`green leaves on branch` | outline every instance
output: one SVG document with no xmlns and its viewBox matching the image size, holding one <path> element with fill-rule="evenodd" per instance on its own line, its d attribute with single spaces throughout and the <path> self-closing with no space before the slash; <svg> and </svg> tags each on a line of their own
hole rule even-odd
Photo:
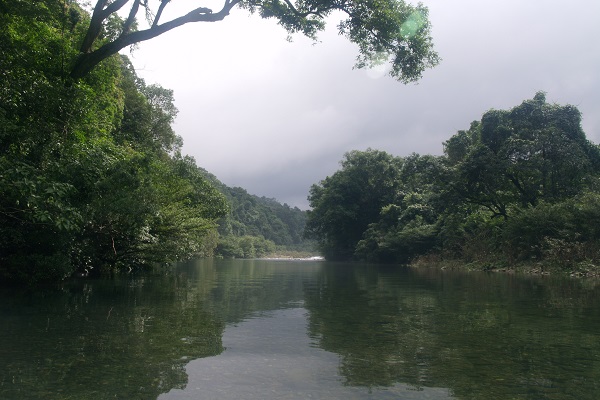
<svg viewBox="0 0 600 400">
<path fill-rule="evenodd" d="M 404 83 L 418 81 L 425 69 L 435 67 L 441 61 L 433 48 L 431 36 L 431 26 L 428 19 L 428 9 L 421 4 L 413 6 L 402 1 L 386 0 L 341 1 L 337 0 L 305 1 L 272 0 L 262 1 L 251 0 L 240 3 L 240 7 L 246 7 L 252 12 L 258 12 L 262 18 L 275 18 L 290 34 L 301 33 L 315 40 L 319 31 L 325 29 L 325 20 L 334 13 L 344 17 L 338 25 L 339 33 L 358 46 L 359 52 L 356 68 L 370 68 L 385 63 L 391 63 L 390 75 Z"/>
<path fill-rule="evenodd" d="M 589 182 L 589 177 L 597 173 L 600 162 L 600 151 L 587 140 L 581 126 L 581 115 L 575 107 L 545 103 L 545 94 L 539 92 L 535 97 L 508 111 L 492 110 L 485 113 L 480 122 L 474 122 L 469 131 L 461 131 L 444 144 L 447 156 L 455 170 L 454 189 L 465 200 L 486 208 L 495 216 L 510 217 L 510 206 L 535 207 L 540 200 L 556 201 L 578 194 Z"/>
<path fill-rule="evenodd" d="M 356 65 L 360 68 L 371 67 L 382 62 L 391 63 L 390 75 L 404 83 L 418 81 L 425 69 L 436 66 L 440 60 L 433 48 L 427 8 L 420 4 L 413 6 L 400 0 L 225 0 L 220 11 L 200 7 L 167 21 L 163 21 L 163 11 L 170 5 L 170 1 L 161 1 L 154 10 L 148 2 L 137 0 L 121 0 L 110 2 L 106 0 L 97 0 L 90 19 L 85 21 L 86 33 L 80 48 L 80 54 L 72 61 L 71 78 L 82 79 L 102 61 L 116 54 L 122 49 L 140 42 L 152 39 L 164 33 L 189 23 L 200 22 L 216 22 L 225 19 L 236 6 L 257 14 L 263 18 L 274 18 L 290 35 L 299 33 L 316 40 L 317 34 L 325 28 L 327 18 L 334 13 L 346 16 L 338 25 L 339 32 L 358 46 L 359 54 Z M 148 27 L 138 27 L 137 14 L 144 14 Z M 117 13 L 122 12 L 129 7 L 128 18 L 120 18 Z"/>
<path fill-rule="evenodd" d="M 322 253 L 330 259 L 347 259 L 352 257 L 356 246 L 369 224 L 375 221 L 378 217 L 382 207 L 393 202 L 397 194 L 401 164 L 401 160 L 381 151 L 369 149 L 365 152 L 353 151 L 345 154 L 345 158 L 341 163 L 342 169 L 319 183 L 312 186 L 310 190 L 309 199 L 312 210 L 308 212 L 308 218 L 306 230 L 308 236 L 319 241 Z"/>
<path fill-rule="evenodd" d="M 75 188 L 69 183 L 52 181 L 49 177 L 42 172 L 25 163 L 16 161 L 11 162 L 5 157 L 0 157 L 0 174 L 1 212 L 4 216 L 20 226 L 42 224 L 59 231 L 74 231 L 80 228 L 81 216 L 78 210 L 69 204 L 69 199 Z"/>
<path fill-rule="evenodd" d="M 359 47 L 359 55 L 357 59 L 356 68 L 371 68 L 378 65 L 389 62 L 391 66 L 390 75 L 403 83 L 415 82 L 420 78 L 425 70 L 436 66 L 441 61 L 438 55 L 434 50 L 431 36 L 431 26 L 428 19 L 428 9 L 421 4 L 415 7 L 404 2 L 392 0 L 367 0 L 369 1 L 349 2 L 344 10 L 350 16 L 339 24 L 339 31 Z"/>
</svg>

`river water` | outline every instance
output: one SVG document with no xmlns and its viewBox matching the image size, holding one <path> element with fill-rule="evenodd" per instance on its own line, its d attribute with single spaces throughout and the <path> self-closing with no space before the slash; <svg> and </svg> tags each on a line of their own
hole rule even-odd
<svg viewBox="0 0 600 400">
<path fill-rule="evenodd" d="M 173 269 L 104 280 L 81 280 L 69 283 L 59 291 L 25 293 L 0 289 L 0 399 L 499 399 L 597 399 L 600 394 L 600 282 L 587 280 L 417 269 L 367 265 L 338 264 L 316 261 L 234 260 L 199 260 L 178 265 Z"/>
</svg>

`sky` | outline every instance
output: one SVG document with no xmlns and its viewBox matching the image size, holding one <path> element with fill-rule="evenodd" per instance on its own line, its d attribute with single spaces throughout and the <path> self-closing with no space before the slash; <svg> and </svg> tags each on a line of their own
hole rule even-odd
<svg viewBox="0 0 600 400">
<path fill-rule="evenodd" d="M 422 0 L 429 9 L 434 45 L 442 60 L 438 66 L 425 72 L 419 83 L 405 85 L 386 75 L 385 69 L 363 70 L 353 68 L 358 51 L 356 46 L 337 34 L 336 26 L 341 18 L 329 18 L 327 29 L 319 35 L 318 43 L 298 35 L 287 41 L 287 33 L 274 22 L 237 8 L 222 22 L 188 24 L 137 46 L 130 56 L 138 73 L 148 84 L 155 83 L 174 90 L 175 105 L 180 110 L 173 129 L 184 139 L 183 153 L 193 156 L 199 166 L 207 170 L 228 186 L 239 186 L 251 193 L 304 209 L 310 208 L 307 198 L 311 186 L 336 172 L 345 152 L 373 148 L 401 157 L 414 153 L 439 155 L 443 153 L 443 142 L 491 109 L 509 109 L 534 96 L 537 91 L 547 92 L 547 102 L 576 105 L 583 115 L 582 126 L 589 140 L 600 144 L 600 22 L 600 2 L 593 0 Z M 171 3 L 170 15 L 181 15 L 198 1 L 178 0 Z"/>
</svg>

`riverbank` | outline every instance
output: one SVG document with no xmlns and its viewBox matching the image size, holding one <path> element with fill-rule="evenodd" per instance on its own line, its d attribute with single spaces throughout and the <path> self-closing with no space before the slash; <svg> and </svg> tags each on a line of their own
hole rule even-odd
<svg viewBox="0 0 600 400">
<path fill-rule="evenodd" d="M 417 268 L 432 267 L 441 269 L 471 271 L 480 271 L 495 272 L 514 273 L 536 275 L 558 275 L 582 278 L 596 278 L 600 277 L 600 265 L 594 263 L 589 261 L 583 261 L 566 265 L 548 261 L 528 262 L 507 263 L 499 259 L 493 262 L 487 260 L 483 261 L 468 261 L 457 259 L 443 259 L 440 255 L 435 254 L 417 257 L 409 266 Z"/>
</svg>

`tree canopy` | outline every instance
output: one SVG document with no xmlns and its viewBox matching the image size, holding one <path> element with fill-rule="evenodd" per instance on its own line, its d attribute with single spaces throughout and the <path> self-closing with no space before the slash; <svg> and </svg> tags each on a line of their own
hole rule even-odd
<svg viewBox="0 0 600 400">
<path fill-rule="evenodd" d="M 467 130 L 460 131 L 444 142 L 444 156 L 417 155 L 398 157 L 372 149 L 347 153 L 338 172 L 311 187 L 309 198 L 312 209 L 308 214 L 306 234 L 317 240 L 325 256 L 331 259 L 358 259 L 382 262 L 407 263 L 424 256 L 485 266 L 511 266 L 527 262 L 547 266 L 560 265 L 571 271 L 586 271 L 587 266 L 600 264 L 600 238 L 596 221 L 600 218 L 596 206 L 600 200 L 600 148 L 587 140 L 581 126 L 581 115 L 575 106 L 546 103 L 546 95 L 540 91 L 534 97 L 509 110 L 489 110 Z"/>
<path fill-rule="evenodd" d="M 427 8 L 420 4 L 413 6 L 401 0 L 317 0 L 313 1 L 295 0 L 224 0 L 219 10 L 212 10 L 197 3 L 185 14 L 165 20 L 163 12 L 176 0 L 96 0 L 90 18 L 71 9 L 69 24 L 81 24 L 86 31 L 71 68 L 70 76 L 77 79 L 86 75 L 102 61 L 129 46 L 151 39 L 189 23 L 222 21 L 235 9 L 244 9 L 263 18 L 274 18 L 290 34 L 299 33 L 314 39 L 324 29 L 327 19 L 336 11 L 345 16 L 338 25 L 339 33 L 358 45 L 357 67 L 367 67 L 384 62 L 392 64 L 390 74 L 402 82 L 413 82 L 420 78 L 424 70 L 438 64 L 439 58 L 433 47 Z M 138 21 L 141 14 L 144 21 Z"/>
<path fill-rule="evenodd" d="M 309 199 L 312 210 L 308 212 L 308 219 L 306 229 L 308 235 L 320 241 L 322 252 L 330 259 L 347 259 L 352 257 L 355 247 L 370 223 L 376 219 L 384 206 L 394 201 L 398 187 L 401 161 L 384 152 L 369 149 L 364 152 L 354 151 L 345 154 L 345 158 L 341 163 L 342 169 L 331 176 L 326 178 L 318 184 L 313 185 L 310 189 Z"/>
<path fill-rule="evenodd" d="M 168 262 L 196 255 L 211 255 L 216 244 L 210 241 L 216 233 L 216 220 L 227 214 L 228 206 L 223 195 L 206 180 L 192 159 L 180 154 L 181 140 L 170 127 L 176 113 L 172 92 L 157 85 L 147 85 L 136 74 L 125 56 L 114 56 L 93 70 L 84 81 L 72 82 L 65 73 L 65 65 L 81 35 L 77 22 L 79 8 L 72 4 L 48 0 L 36 2 L 0 2 L 0 112 L 0 264 L 0 278 L 4 281 L 40 282 L 60 280 L 74 273 L 91 274 L 156 262 Z"/>
</svg>

